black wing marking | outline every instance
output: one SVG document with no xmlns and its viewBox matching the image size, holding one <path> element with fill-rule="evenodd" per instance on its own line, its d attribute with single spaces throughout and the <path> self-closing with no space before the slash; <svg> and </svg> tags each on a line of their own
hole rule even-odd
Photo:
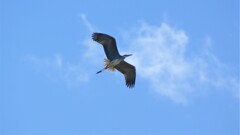
<svg viewBox="0 0 240 135">
<path fill-rule="evenodd" d="M 134 66 L 124 61 L 122 61 L 122 62 L 118 64 L 115 68 L 123 74 L 124 74 L 125 80 L 127 87 L 132 88 L 135 86 L 136 74 L 136 70 Z"/>
<path fill-rule="evenodd" d="M 106 34 L 100 33 L 93 33 L 92 35 L 92 39 L 97 42 L 103 45 L 105 53 L 107 57 L 110 61 L 114 59 L 115 58 L 120 57 L 120 55 L 117 48 L 115 39 L 112 37 Z"/>
</svg>

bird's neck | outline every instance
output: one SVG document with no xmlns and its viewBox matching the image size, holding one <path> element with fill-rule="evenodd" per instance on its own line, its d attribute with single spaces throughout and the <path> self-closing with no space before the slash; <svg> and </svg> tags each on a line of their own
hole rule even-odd
<svg viewBox="0 0 240 135">
<path fill-rule="evenodd" d="M 122 58 L 118 58 L 113 60 L 109 63 L 110 68 L 111 67 L 113 67 L 117 65 L 122 61 L 124 60 Z"/>
<path fill-rule="evenodd" d="M 121 58 L 123 61 L 126 57 L 125 56 L 121 56 L 120 60 Z"/>
</svg>

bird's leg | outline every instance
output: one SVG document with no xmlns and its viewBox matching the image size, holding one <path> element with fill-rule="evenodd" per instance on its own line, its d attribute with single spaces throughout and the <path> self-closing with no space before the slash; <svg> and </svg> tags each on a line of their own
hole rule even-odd
<svg viewBox="0 0 240 135">
<path fill-rule="evenodd" d="M 114 70 L 114 65 L 117 63 L 119 63 L 118 60 L 119 59 L 111 61 L 107 59 L 104 60 L 104 65 L 105 67 L 101 70 L 96 73 L 97 74 L 98 74 L 107 69 L 111 70 L 109 71 L 114 71 L 115 69 Z"/>
<path fill-rule="evenodd" d="M 96 73 L 97 74 L 98 74 L 107 69 L 109 67 L 107 66 L 105 67 Z"/>
</svg>

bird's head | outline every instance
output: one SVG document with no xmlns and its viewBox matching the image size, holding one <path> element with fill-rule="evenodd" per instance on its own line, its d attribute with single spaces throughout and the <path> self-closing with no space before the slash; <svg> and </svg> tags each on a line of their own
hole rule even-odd
<svg viewBox="0 0 240 135">
<path fill-rule="evenodd" d="M 127 54 L 123 55 L 124 59 L 127 57 L 132 56 L 132 54 Z"/>
</svg>

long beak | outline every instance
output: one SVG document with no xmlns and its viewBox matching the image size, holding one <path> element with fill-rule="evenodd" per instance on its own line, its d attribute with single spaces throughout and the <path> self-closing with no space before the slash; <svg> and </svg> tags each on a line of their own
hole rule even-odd
<svg viewBox="0 0 240 135">
<path fill-rule="evenodd" d="M 128 54 L 125 56 L 129 57 L 127 56 L 132 56 L 132 54 Z"/>
</svg>

